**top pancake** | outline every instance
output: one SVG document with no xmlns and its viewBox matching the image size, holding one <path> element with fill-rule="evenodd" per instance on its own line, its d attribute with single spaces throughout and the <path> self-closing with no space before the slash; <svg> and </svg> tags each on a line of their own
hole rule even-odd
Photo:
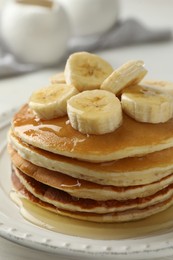
<svg viewBox="0 0 173 260">
<path fill-rule="evenodd" d="M 173 146 L 173 119 L 172 119 L 165 123 L 156 124 L 142 123 L 136 121 L 124 114 L 123 117 L 123 122 L 121 126 L 112 133 L 101 135 L 84 135 L 72 128 L 67 117 L 63 117 L 51 120 L 44 120 L 38 119 L 34 113 L 29 109 L 28 105 L 24 105 L 15 116 L 12 123 L 13 132 L 27 143 L 45 150 L 58 154 L 83 160 L 98 162 L 110 161 L 133 156 L 141 156 L 155 151 L 159 151 Z"/>
</svg>

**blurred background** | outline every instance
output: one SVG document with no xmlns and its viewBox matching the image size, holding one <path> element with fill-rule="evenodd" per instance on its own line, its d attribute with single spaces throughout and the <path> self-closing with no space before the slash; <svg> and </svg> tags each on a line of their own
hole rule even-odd
<svg viewBox="0 0 173 260">
<path fill-rule="evenodd" d="M 43 68 L 56 67 L 62 70 L 65 62 L 70 53 L 78 51 L 102 52 L 112 50 L 119 50 L 126 47 L 134 47 L 142 45 L 146 47 L 155 43 L 162 43 L 172 41 L 172 12 L 170 7 L 172 6 L 172 0 L 153 0 L 149 1 L 125 0 L 69 0 L 1 0 L 0 33 L 0 78 L 38 70 Z M 108 58 L 116 68 L 119 64 L 118 57 L 111 54 Z M 122 61 L 129 59 L 128 55 Z M 158 8 L 160 11 L 160 18 L 158 14 Z M 164 14 L 166 19 L 162 18 Z M 140 57 L 143 58 L 143 52 Z"/>
</svg>

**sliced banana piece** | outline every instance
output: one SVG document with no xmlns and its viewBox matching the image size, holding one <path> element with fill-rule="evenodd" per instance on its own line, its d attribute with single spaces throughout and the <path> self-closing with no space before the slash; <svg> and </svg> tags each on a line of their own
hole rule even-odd
<svg viewBox="0 0 173 260">
<path fill-rule="evenodd" d="M 103 89 L 111 92 L 115 94 L 116 95 L 120 93 L 122 89 L 132 84 L 136 84 L 140 82 L 144 77 L 147 73 L 147 71 L 144 67 L 144 62 L 140 60 L 134 61 L 133 60 L 124 64 L 120 67 L 114 71 L 112 73 L 109 77 L 105 79 L 101 85 L 101 89 Z"/>
<path fill-rule="evenodd" d="M 85 52 L 79 52 L 71 55 L 68 59 L 65 68 L 65 77 L 67 84 L 71 84 L 75 86 L 79 91 L 90 90 L 95 89 L 99 89 L 102 83 L 113 71 L 113 69 L 111 65 L 100 57 L 94 54 L 89 53 Z"/>
<path fill-rule="evenodd" d="M 72 85 L 60 84 L 55 84 L 41 89 L 33 93 L 30 98 L 29 103 L 29 107 L 36 113 L 39 118 L 46 119 L 52 119 L 54 118 L 63 116 L 67 114 L 67 100 L 71 97 L 79 93 L 77 89 L 73 86 Z"/>
<path fill-rule="evenodd" d="M 145 80 L 140 83 L 141 86 L 149 88 L 158 92 L 168 94 L 173 95 L 173 82 L 166 81 L 160 80 Z"/>
<path fill-rule="evenodd" d="M 113 94 L 107 91 L 103 90 L 91 90 L 89 91 L 85 91 L 71 98 L 67 102 L 67 111 L 70 122 L 73 128 L 85 134 L 94 134 L 98 135 L 112 132 L 121 125 L 122 121 L 122 111 L 121 104 L 118 98 Z"/>
<path fill-rule="evenodd" d="M 52 76 L 52 78 L 50 80 L 52 84 L 66 84 L 64 73 L 65 72 L 61 72 L 59 73 L 58 73 Z"/>
<path fill-rule="evenodd" d="M 121 97 L 121 101 L 123 110 L 130 116 L 140 122 L 157 123 L 163 123 L 167 121 L 172 118 L 173 114 L 173 100 L 171 96 L 165 93 L 160 93 L 162 92 L 155 90 L 157 89 L 152 89 L 142 86 L 137 85 L 135 86 L 131 86 L 125 89 Z"/>
</svg>

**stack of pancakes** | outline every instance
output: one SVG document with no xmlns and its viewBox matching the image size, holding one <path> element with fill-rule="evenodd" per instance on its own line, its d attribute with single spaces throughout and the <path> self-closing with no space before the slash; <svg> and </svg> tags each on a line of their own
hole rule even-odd
<svg viewBox="0 0 173 260">
<path fill-rule="evenodd" d="M 173 118 L 165 123 L 156 124 L 142 123 L 138 122 L 124 114 L 122 125 L 112 133 L 101 135 L 85 135 L 72 128 L 70 124 L 67 116 L 49 120 L 39 119 L 27 105 L 24 105 L 14 117 L 9 135 L 9 150 L 12 162 L 12 179 L 13 185 L 17 193 L 25 198 L 41 207 L 58 214 L 84 220 L 99 222 L 117 222 L 130 221 L 144 218 L 165 210 L 173 204 Z"/>
</svg>

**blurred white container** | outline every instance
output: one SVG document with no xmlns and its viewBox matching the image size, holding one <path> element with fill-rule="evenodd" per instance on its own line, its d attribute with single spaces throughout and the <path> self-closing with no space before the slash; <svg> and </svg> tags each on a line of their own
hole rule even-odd
<svg viewBox="0 0 173 260">
<path fill-rule="evenodd" d="M 119 1 L 117 0 L 59 0 L 59 1 L 64 7 L 69 15 L 72 24 L 74 36 L 75 35 L 81 36 L 95 34 L 100 34 L 111 28 L 112 25 L 117 21 L 119 13 Z"/>
<path fill-rule="evenodd" d="M 28 0 L 25 4 L 14 0 L 7 3 L 7 4 L 2 11 L 1 27 L 2 33 L 2 37 L 5 43 L 13 54 L 21 60 L 21 61 L 31 63 L 42 65 L 52 65 L 58 62 L 62 58 L 66 51 L 67 43 L 71 33 L 70 24 L 68 16 L 61 5 L 56 1 L 52 1 L 52 5 L 45 7 L 47 6 L 40 5 L 40 1 L 35 0 L 35 2 L 32 0 L 31 1 L 30 5 Z"/>
</svg>

